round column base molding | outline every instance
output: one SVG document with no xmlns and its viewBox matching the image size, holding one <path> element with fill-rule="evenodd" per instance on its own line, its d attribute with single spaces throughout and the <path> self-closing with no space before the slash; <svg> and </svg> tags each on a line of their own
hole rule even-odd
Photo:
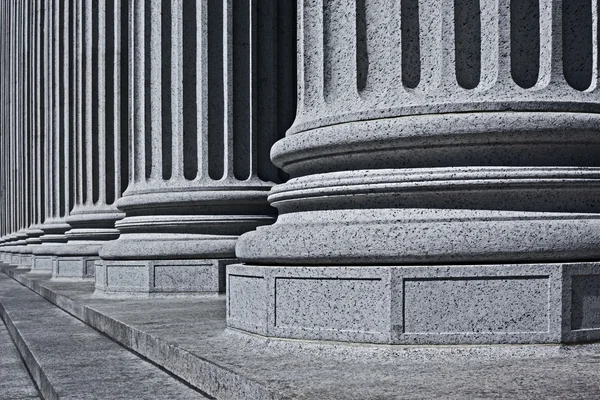
<svg viewBox="0 0 600 400">
<path fill-rule="evenodd" d="M 237 261 L 233 259 L 190 259 L 184 260 L 171 259 L 167 260 L 101 260 L 96 262 L 95 279 L 95 295 L 111 297 L 149 297 L 197 295 L 216 295 L 225 291 L 225 279 L 226 265 Z"/>
<path fill-rule="evenodd" d="M 62 219 L 47 219 L 39 228 L 43 231 L 44 235 L 42 236 L 54 235 L 58 235 L 62 234 L 72 227 Z"/>
<path fill-rule="evenodd" d="M 117 239 L 119 236 L 119 231 L 114 228 L 90 228 L 86 229 L 80 228 L 75 228 L 66 232 L 65 235 L 69 243 L 73 241 L 104 241 L 104 242 Z"/>
<path fill-rule="evenodd" d="M 600 316 L 590 304 L 600 303 L 600 262 L 574 263 L 418 266 L 374 266 L 300 267 L 258 266 L 237 264 L 227 267 L 227 324 L 231 328 L 268 337 L 403 345 L 512 344 L 576 343 L 600 340 Z"/>
<path fill-rule="evenodd" d="M 171 260 L 194 259 L 231 259 L 235 257 L 235 246 L 238 236 L 230 235 L 175 234 L 160 233 L 123 234 L 116 240 L 108 242 L 101 248 L 99 255 L 104 260 Z"/>
<path fill-rule="evenodd" d="M 442 265 L 448 263 L 519 263 L 600 260 L 600 218 L 595 214 L 546 213 L 485 210 L 388 209 L 351 209 L 283 214 L 274 225 L 257 229 L 241 236 L 236 245 L 236 257 L 249 264 L 268 265 L 320 265 L 324 266 L 343 265 Z"/>
<path fill-rule="evenodd" d="M 598 135 L 600 115 L 595 113 L 561 112 L 506 112 L 484 112 L 450 113 L 370 119 L 329 125 L 287 135 L 272 147 L 271 156 L 274 163 L 294 177 L 334 171 L 393 168 L 429 168 L 453 166 L 525 166 L 561 165 L 568 166 L 598 166 L 596 155 L 600 146 Z"/>
<path fill-rule="evenodd" d="M 108 229 L 113 230 L 115 222 L 123 218 L 126 215 L 114 207 L 108 206 L 101 207 L 97 206 L 85 207 L 77 206 L 66 219 L 66 221 L 73 230 L 99 229 Z"/>
<path fill-rule="evenodd" d="M 40 225 L 36 225 L 32 226 L 24 232 L 27 234 L 27 240 L 29 243 L 29 240 L 33 238 L 37 238 L 43 235 L 44 231 L 40 229 Z"/>
</svg>

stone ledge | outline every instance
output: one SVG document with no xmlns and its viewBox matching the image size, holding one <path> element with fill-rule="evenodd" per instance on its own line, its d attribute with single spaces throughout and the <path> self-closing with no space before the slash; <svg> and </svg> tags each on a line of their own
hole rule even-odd
<svg viewBox="0 0 600 400">
<path fill-rule="evenodd" d="M 479 395 L 486 398 L 594 398 L 600 390 L 600 370 L 589 366 L 598 362 L 600 344 L 573 346 L 538 345 L 482 346 L 411 346 L 365 345 L 289 340 L 274 340 L 225 329 L 225 298 L 205 298 L 122 300 L 111 300 L 93 296 L 93 282 L 50 282 L 50 273 L 30 273 L 5 266 L 0 269 L 47 299 L 110 337 L 127 348 L 151 360 L 204 392 L 219 399 L 373 399 L 377 398 L 396 399 L 431 398 L 461 399 Z"/>
<path fill-rule="evenodd" d="M 5 275 L 0 275 L 0 315 L 24 360 L 44 399 L 147 399 L 163 398 L 174 399 L 203 399 L 207 397 L 179 381 L 162 370 L 133 354 L 85 324 L 69 315 Z"/>
</svg>

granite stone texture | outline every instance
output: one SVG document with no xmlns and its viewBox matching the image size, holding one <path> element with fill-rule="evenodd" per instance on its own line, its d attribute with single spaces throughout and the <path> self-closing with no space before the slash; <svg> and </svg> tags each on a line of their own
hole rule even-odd
<svg viewBox="0 0 600 400">
<path fill-rule="evenodd" d="M 598 365 L 599 344 L 572 345 L 477 345 L 431 346 L 363 344 L 323 341 L 277 339 L 245 334 L 225 326 L 226 302 L 224 297 L 140 299 L 123 299 L 118 301 L 93 296 L 93 283 L 54 281 L 50 275 L 0 267 L 24 285 L 129 349 L 143 356 L 214 398 L 263 400 L 286 399 L 431 399 L 435 398 L 452 399 L 478 398 L 483 399 L 582 399 L 595 398 L 600 390 Z"/>
<path fill-rule="evenodd" d="M 133 261 L 129 260 L 119 261 L 106 260 L 95 262 L 95 286 L 97 295 L 136 295 L 140 296 L 149 295 L 200 294 L 217 294 L 225 291 L 225 270 L 227 265 L 236 261 L 225 259 L 207 259 L 205 260 L 145 260 Z"/>
<path fill-rule="evenodd" d="M 236 264 L 228 267 L 227 274 L 228 326 L 266 336 L 305 339 L 396 344 L 466 344 L 573 343 L 600 340 L 600 319 L 598 315 L 600 304 L 600 263 L 569 263 L 565 264 L 534 264 L 420 266 L 284 267 L 279 266 L 259 267 Z"/>
<path fill-rule="evenodd" d="M 291 124 L 295 108 L 293 70 L 295 36 L 294 9 L 290 4 L 259 2 L 168 2 L 153 0 L 131 4 L 130 25 L 130 101 L 131 107 L 129 161 L 130 180 L 127 188 L 115 204 L 125 217 L 115 225 L 120 235 L 118 239 L 107 243 L 100 250 L 102 277 L 97 280 L 97 290 L 134 294 L 144 292 L 218 292 L 223 289 L 219 278 L 222 265 L 235 257 L 235 243 L 239 235 L 274 221 L 275 210 L 267 205 L 266 196 L 273 183 L 280 181 L 278 171 L 269 159 L 269 149 Z M 169 41 L 172 51 L 164 51 L 165 40 Z"/>
<path fill-rule="evenodd" d="M 15 345 L 11 339 L 4 323 L 0 323 L 0 398 L 5 399 L 17 400 L 36 399 L 41 399 L 40 395 Z"/>
<path fill-rule="evenodd" d="M 267 201 L 278 210 L 277 222 L 242 235 L 236 244 L 236 256 L 243 264 L 228 268 L 229 326 L 273 337 L 389 343 L 440 344 L 473 343 L 551 343 L 597 340 L 593 283 L 600 270 L 600 195 L 599 123 L 600 99 L 597 78 L 595 25 L 588 19 L 598 17 L 598 10 L 582 2 L 545 2 L 537 7 L 529 2 L 418 1 L 418 5 L 403 2 L 330 0 L 298 2 L 298 110 L 293 126 L 271 149 L 272 161 L 292 178 L 272 188 Z M 570 322 L 592 328 L 572 329 Z M 570 275 L 591 275 L 572 281 Z"/>
<path fill-rule="evenodd" d="M 0 315 L 40 390 L 44 399 L 164 399 L 203 399 L 207 397 L 171 376 L 164 371 L 128 351 L 111 340 L 48 302 L 44 299 L 3 274 L 0 278 Z M 0 398 L 5 395 L 0 391 Z"/>
</svg>

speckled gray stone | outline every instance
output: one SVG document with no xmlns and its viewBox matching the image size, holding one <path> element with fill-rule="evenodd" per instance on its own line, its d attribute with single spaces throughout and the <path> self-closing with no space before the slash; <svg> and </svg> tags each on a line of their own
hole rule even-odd
<svg viewBox="0 0 600 400">
<path fill-rule="evenodd" d="M 228 267 L 228 326 L 268 336 L 311 339 L 400 344 L 448 344 L 537 343 L 562 343 L 585 342 L 600 339 L 600 319 L 598 315 L 600 296 L 600 263 L 576 263 L 572 264 L 541 264 L 460 266 L 346 267 L 262 267 L 234 265 Z"/>
<path fill-rule="evenodd" d="M 0 359 L 0 398 L 14 400 L 37 399 L 41 399 L 40 395 L 25 366 L 15 345 L 12 341 L 3 322 L 0 325 L 0 353 L 2 356 Z"/>
<path fill-rule="evenodd" d="M 572 319 L 558 290 L 570 280 L 555 272 L 572 262 L 587 261 L 591 276 L 599 274 L 595 262 L 600 259 L 600 158 L 600 100 L 594 61 L 594 29 L 586 17 L 599 13 L 582 4 L 545 3 L 536 7 L 509 3 L 419 0 L 418 7 L 381 1 L 347 2 L 337 0 L 299 2 L 298 111 L 294 125 L 271 149 L 271 160 L 292 178 L 272 189 L 267 200 L 280 211 L 276 223 L 242 235 L 236 245 L 236 256 L 245 264 L 229 268 L 230 326 L 271 336 L 391 343 L 531 343 L 588 340 L 598 332 L 562 328 L 560 323 Z M 594 301 L 584 304 L 573 302 L 579 324 L 593 324 Z M 576 279 L 572 297 L 590 288 Z M 407 302 L 398 316 L 396 308 L 400 298 Z M 466 281 L 455 271 L 472 271 Z M 508 271 L 517 279 L 496 278 Z M 396 277 L 413 276 L 399 286 Z"/>
<path fill-rule="evenodd" d="M 208 259 L 206 260 L 161 260 L 117 261 L 107 260 L 95 262 L 95 280 L 96 294 L 101 295 L 165 295 L 181 293 L 212 294 L 220 293 L 225 291 L 225 267 L 235 260 L 219 259 Z"/>
<path fill-rule="evenodd" d="M 0 267 L 23 284 L 128 348 L 149 359 L 203 391 L 219 399 L 273 400 L 278 399 L 435 399 L 495 398 L 526 399 L 580 399 L 595 398 L 600 390 L 598 363 L 599 344 L 573 345 L 479 345 L 459 346 L 383 345 L 265 338 L 225 328 L 226 305 L 224 297 L 141 299 L 125 299 L 117 301 L 93 296 L 93 283 L 52 281 L 50 275 Z"/>
<path fill-rule="evenodd" d="M 3 274 L 0 278 L 0 316 L 4 321 L 24 360 L 45 399 L 91 399 L 95 398 L 114 399 L 203 399 L 208 398 L 158 368 L 128 351 L 98 332 L 48 302 L 44 299 Z"/>
<path fill-rule="evenodd" d="M 129 167 L 131 171 L 129 185 L 116 204 L 126 217 L 116 223 L 120 237 L 102 246 L 100 267 L 106 277 L 96 285 L 97 294 L 156 292 L 201 292 L 222 290 L 222 265 L 235 257 L 235 243 L 240 234 L 274 221 L 275 210 L 267 205 L 266 196 L 271 186 L 280 180 L 277 170 L 269 160 L 269 149 L 291 124 L 295 107 L 292 64 L 295 40 L 294 9 L 292 5 L 236 2 L 167 2 L 153 0 L 133 3 L 130 16 L 131 137 Z M 164 51 L 165 37 L 169 40 L 171 51 Z"/>
</svg>

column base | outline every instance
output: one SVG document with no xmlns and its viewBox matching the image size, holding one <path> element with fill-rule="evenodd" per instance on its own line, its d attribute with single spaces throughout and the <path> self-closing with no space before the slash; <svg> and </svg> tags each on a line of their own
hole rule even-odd
<svg viewBox="0 0 600 400">
<path fill-rule="evenodd" d="M 34 254 L 32 255 L 31 270 L 32 272 L 51 271 L 53 270 L 53 265 L 55 256 L 49 255 L 38 255 Z"/>
<path fill-rule="evenodd" d="M 52 270 L 53 274 L 52 279 L 57 280 L 74 280 L 93 279 L 95 274 L 95 262 L 100 260 L 98 253 L 104 242 L 84 241 L 72 241 L 57 247 L 54 253 L 55 257 Z"/>
<path fill-rule="evenodd" d="M 566 263 L 491 265 L 330 267 L 270 267 L 235 264 L 227 268 L 227 322 L 229 327 L 266 336 L 285 338 L 393 344 L 505 344 L 586 342 L 600 340 L 600 262 Z"/>
<path fill-rule="evenodd" d="M 5 262 L 11 266 L 17 267 L 18 268 L 22 267 L 24 268 L 21 251 L 26 246 L 17 245 L 19 246 L 15 246 L 11 247 L 7 256 Z"/>
<path fill-rule="evenodd" d="M 225 292 L 225 270 L 227 265 L 237 261 L 233 259 L 193 259 L 189 260 L 103 260 L 96 262 L 95 279 L 96 286 L 95 295 L 143 296 L 195 294 L 216 294 Z"/>
<path fill-rule="evenodd" d="M 52 280 L 93 280 L 95 273 L 95 262 L 101 259 L 97 256 L 64 256 L 56 256 L 52 265 Z"/>
<path fill-rule="evenodd" d="M 26 252 L 22 252 L 18 255 L 20 255 L 20 259 L 19 261 L 18 268 L 28 269 L 31 268 L 32 264 L 32 255 L 30 252 L 24 253 Z"/>
</svg>

